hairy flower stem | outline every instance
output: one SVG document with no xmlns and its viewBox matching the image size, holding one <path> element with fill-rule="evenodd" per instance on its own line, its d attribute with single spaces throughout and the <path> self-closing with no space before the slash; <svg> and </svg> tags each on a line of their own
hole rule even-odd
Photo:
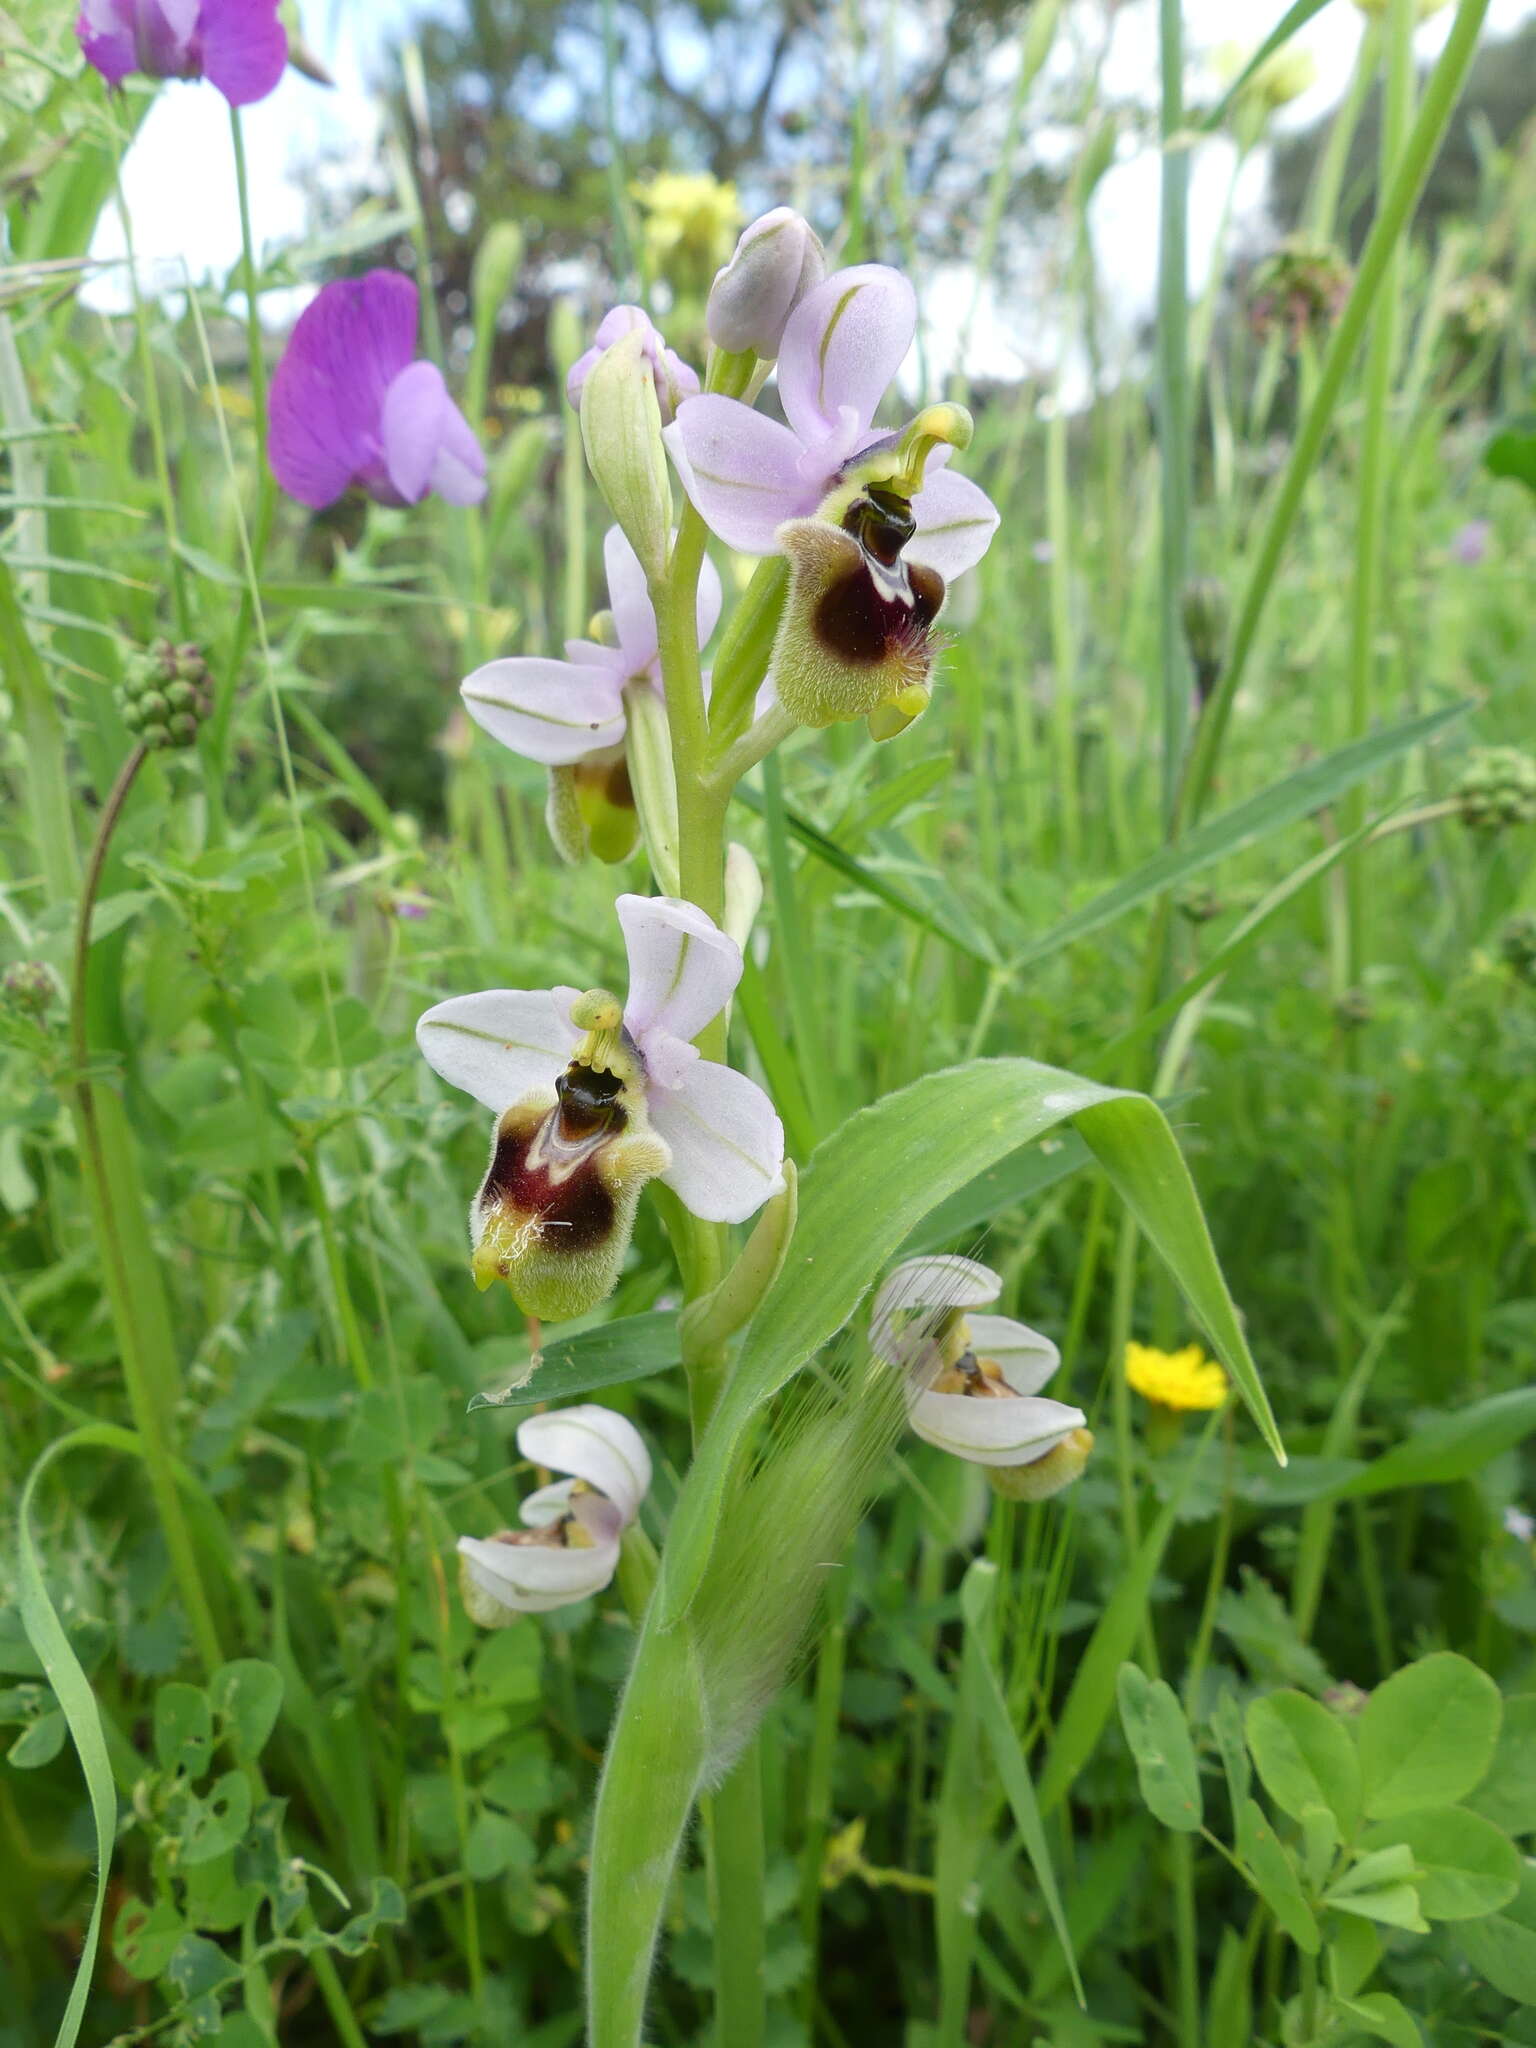
<svg viewBox="0 0 1536 2048">
<path fill-rule="evenodd" d="M 222 1662 L 223 1653 L 181 1501 L 174 1470 L 175 1404 L 179 1375 L 157 1268 L 144 1221 L 144 1203 L 125 1118 L 98 1096 L 90 1076 L 87 1018 L 91 920 L 112 836 L 147 751 L 141 744 L 125 760 L 102 811 L 79 899 L 71 980 L 70 1032 L 74 1111 L 82 1170 L 117 1336 L 128 1398 L 179 1594 L 202 1663 L 210 1673 Z M 137 1244 L 130 1244 L 124 1215 L 131 1213 Z"/>
</svg>

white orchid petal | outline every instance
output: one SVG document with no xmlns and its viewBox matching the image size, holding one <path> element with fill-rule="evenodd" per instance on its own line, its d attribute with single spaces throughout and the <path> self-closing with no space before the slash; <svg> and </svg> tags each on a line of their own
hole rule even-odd
<svg viewBox="0 0 1536 2048">
<path fill-rule="evenodd" d="M 1007 1384 L 1019 1395 L 1034 1395 L 1045 1385 L 1059 1368 L 1061 1354 L 1054 1343 L 1026 1325 L 1005 1317 L 972 1313 L 968 1317 L 972 1351 L 977 1358 L 996 1361 Z"/>
<path fill-rule="evenodd" d="M 598 1404 L 582 1404 L 528 1417 L 517 1428 L 516 1439 L 520 1453 L 534 1463 L 585 1481 L 619 1509 L 626 1525 L 632 1521 L 649 1488 L 653 1471 L 649 1454 L 640 1432 L 624 1417 Z"/>
<path fill-rule="evenodd" d="M 743 1073 L 702 1059 L 689 1068 L 676 1092 L 654 1091 L 648 1097 L 652 1126 L 671 1148 L 672 1163 L 662 1177 L 694 1215 L 708 1221 L 743 1222 L 783 1186 L 784 1137 L 782 1124 L 767 1095 Z"/>
<path fill-rule="evenodd" d="M 996 1398 L 930 1392 L 919 1395 L 910 1408 L 909 1417 L 913 1430 L 926 1441 L 967 1461 L 988 1466 L 1010 1466 L 1031 1463 L 1046 1455 L 1086 1421 L 1081 1410 L 1041 1397 Z"/>
<path fill-rule="evenodd" d="M 877 1291 L 871 1309 L 870 1342 L 875 1354 L 892 1364 L 907 1364 L 901 1326 L 908 1312 L 922 1308 L 967 1309 L 995 1300 L 1002 1290 L 1002 1278 L 984 1265 L 957 1255 L 935 1255 L 911 1259 L 894 1268 Z"/>
<path fill-rule="evenodd" d="M 549 1611 L 600 1593 L 611 1581 L 619 1559 L 619 1542 L 572 1547 L 510 1543 L 464 1537 L 459 1539 L 458 1550 L 476 1587 L 490 1599 L 512 1611 L 533 1613 Z"/>
<path fill-rule="evenodd" d="M 620 527 L 609 528 L 604 541 L 605 568 L 610 606 L 626 675 L 633 675 L 648 667 L 657 652 L 657 625 L 644 569 Z"/>
<path fill-rule="evenodd" d="M 462 701 L 477 724 L 512 751 L 545 765 L 570 765 L 590 753 L 618 744 L 624 738 L 627 722 L 621 695 L 623 676 L 610 655 L 610 665 L 529 657 L 495 659 L 475 671 L 461 684 Z"/>
<path fill-rule="evenodd" d="M 656 1029 L 689 1042 L 726 1006 L 744 969 L 740 950 L 704 911 L 680 898 L 619 896 L 615 907 L 625 938 L 631 974 L 623 1019 L 643 1053 L 647 1034 Z"/>
<path fill-rule="evenodd" d="M 568 1478 L 538 1489 L 523 1499 L 519 1508 L 520 1519 L 527 1528 L 543 1528 L 561 1519 L 571 1511 L 571 1494 L 578 1481 Z"/>
<path fill-rule="evenodd" d="M 579 1036 L 559 1011 L 552 991 L 490 990 L 453 998 L 434 1006 L 417 1021 L 417 1044 L 436 1073 L 498 1114 L 541 1085 L 550 1088 L 570 1057 Z"/>
<path fill-rule="evenodd" d="M 987 551 L 1000 522 L 1000 514 L 986 493 L 970 479 L 936 466 L 930 459 L 925 486 L 912 500 L 911 511 L 918 529 L 905 551 L 907 561 L 935 569 L 949 583 L 979 562 Z"/>
</svg>

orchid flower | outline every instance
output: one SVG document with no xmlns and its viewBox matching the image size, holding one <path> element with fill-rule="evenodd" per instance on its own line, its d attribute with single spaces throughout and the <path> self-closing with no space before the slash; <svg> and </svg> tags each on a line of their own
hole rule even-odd
<svg viewBox="0 0 1536 2048">
<path fill-rule="evenodd" d="M 778 351 L 778 392 L 788 425 L 779 424 L 738 400 L 716 394 L 685 398 L 665 437 L 689 497 L 712 530 L 731 547 L 749 554 L 774 554 L 781 524 L 815 514 L 852 474 L 863 475 L 896 440 L 873 428 L 874 415 L 914 338 L 916 298 L 906 278 L 884 265 L 862 265 L 836 272 L 801 299 L 784 328 Z M 907 548 L 908 559 L 951 579 L 980 561 L 998 524 L 998 513 L 980 487 L 942 467 L 950 451 L 939 447 L 929 456 L 926 480 L 910 500 L 916 531 Z"/>
<path fill-rule="evenodd" d="M 431 491 L 458 506 L 478 503 L 486 491 L 486 457 L 434 363 L 416 358 L 420 292 L 412 279 L 381 269 L 326 285 L 300 317 L 272 379 L 268 458 L 279 486 L 297 501 L 317 510 L 329 506 L 355 484 L 382 505 L 415 505 Z"/>
<path fill-rule="evenodd" d="M 132 72 L 157 78 L 208 79 L 235 108 L 261 101 L 278 86 L 288 61 L 288 39 L 279 17 L 279 0 L 83 0 L 75 30 L 85 58 L 114 89 Z"/>
<path fill-rule="evenodd" d="M 690 1041 L 725 1007 L 743 972 L 740 948 L 701 910 L 684 900 L 625 894 L 615 903 L 631 968 L 626 1002 L 602 990 L 493 990 L 447 1000 L 427 1012 L 417 1025 L 418 1044 L 435 1071 L 497 1114 L 490 1167 L 471 1213 L 473 1272 L 482 1289 L 503 1278 L 526 1313 L 560 1319 L 583 1313 L 612 1291 L 629 1240 L 640 1192 L 649 1179 L 660 1177 L 694 1215 L 711 1222 L 743 1222 L 782 1186 L 783 1128 L 768 1098 L 746 1075 L 701 1057 Z"/>
<path fill-rule="evenodd" d="M 502 658 L 483 665 L 465 680 L 460 691 L 471 717 L 498 741 L 524 757 L 550 766 L 573 764 L 590 755 L 622 744 L 628 725 L 623 693 L 629 685 L 645 685 L 661 692 L 657 624 L 642 566 L 620 529 L 614 526 L 605 537 L 604 553 L 615 646 L 582 639 L 566 641 L 566 660 L 532 657 Z M 696 626 L 700 645 L 706 643 L 719 618 L 723 596 L 718 572 L 706 557 L 700 572 Z"/>
<path fill-rule="evenodd" d="M 1003 1282 L 993 1270 L 955 1254 L 911 1259 L 893 1270 L 874 1297 L 869 1338 L 874 1354 L 907 1376 L 910 1425 L 925 1440 L 963 1459 L 995 1470 L 998 1490 L 1016 1499 L 1043 1500 L 1078 1476 L 1093 1442 L 1080 1409 L 1038 1395 L 1060 1363 L 1057 1347 L 1030 1327 L 1005 1317 L 970 1313 L 1000 1296 Z"/>
<path fill-rule="evenodd" d="M 529 1494 L 519 1507 L 524 1529 L 503 1531 L 489 1539 L 459 1538 L 461 1593 L 470 1618 L 484 1627 L 507 1626 L 519 1615 L 545 1611 L 575 1603 L 606 1588 L 618 1565 L 623 1532 L 633 1523 L 652 1480 L 651 1460 L 641 1435 L 627 1419 L 599 1405 L 583 1405 L 527 1417 L 515 1432 L 519 1452 L 536 1465 L 572 1475 Z"/>
<path fill-rule="evenodd" d="M 632 331 L 643 336 L 643 353 L 652 370 L 659 411 L 664 425 L 672 422 L 680 404 L 700 390 L 698 374 L 669 349 L 643 309 L 626 303 L 610 310 L 599 324 L 593 343 L 573 364 L 567 376 L 566 392 L 569 403 L 580 411 L 581 396 L 590 371 L 606 350 Z"/>
</svg>

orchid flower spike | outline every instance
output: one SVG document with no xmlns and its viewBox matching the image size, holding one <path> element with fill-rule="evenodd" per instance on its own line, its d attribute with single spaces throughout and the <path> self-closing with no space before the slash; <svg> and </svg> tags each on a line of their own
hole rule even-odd
<svg viewBox="0 0 1536 2048">
<path fill-rule="evenodd" d="M 925 1440 L 961 1458 L 986 1467 L 995 1489 L 1010 1498 L 1036 1502 L 1050 1497 L 1080 1475 L 1093 1444 L 1082 1410 L 1038 1395 L 1061 1361 L 1055 1344 L 1028 1327 L 1005 1317 L 970 1313 L 1000 1296 L 1003 1281 L 991 1269 L 957 1255 L 910 1259 L 894 1269 L 877 1292 L 871 1313 L 870 1344 L 875 1355 L 907 1376 L 910 1426 Z"/>
<path fill-rule="evenodd" d="M 314 509 L 326 508 L 355 484 L 382 505 L 415 505 L 431 491 L 457 506 L 479 503 L 486 491 L 486 458 L 435 364 L 416 358 L 420 292 L 412 279 L 380 269 L 326 285 L 298 320 L 271 382 L 269 459 L 276 481 L 293 499 Z"/>
<path fill-rule="evenodd" d="M 695 1215 L 709 1221 L 743 1222 L 783 1185 L 784 1130 L 767 1096 L 745 1074 L 701 1058 L 690 1041 L 724 1008 L 742 975 L 742 952 L 705 913 L 686 901 L 625 894 L 615 903 L 630 962 L 629 993 L 623 1005 L 605 990 L 494 990 L 446 1000 L 417 1023 L 417 1042 L 434 1070 L 497 1114 L 490 1167 L 471 1211 L 474 1275 L 482 1289 L 503 1278 L 525 1313 L 560 1320 L 584 1313 L 612 1291 L 630 1238 L 639 1194 L 649 1179 L 660 1177 Z"/>
<path fill-rule="evenodd" d="M 912 343 L 916 324 L 916 297 L 905 277 L 883 265 L 862 265 L 836 272 L 804 295 L 784 325 L 778 351 L 777 388 L 788 425 L 779 424 L 737 400 L 718 394 L 684 398 L 665 437 L 686 491 L 708 526 L 732 548 L 757 556 L 780 552 L 779 528 L 787 521 L 815 516 L 833 494 L 866 480 L 891 481 L 896 440 L 872 427 L 875 413 Z M 996 510 L 980 487 L 944 468 L 950 448 L 926 450 L 927 470 L 918 467 L 907 492 L 915 528 L 907 550 L 910 560 L 951 580 L 982 559 L 999 521 Z"/>
<path fill-rule="evenodd" d="M 532 1464 L 572 1475 L 535 1491 L 521 1503 L 522 1530 L 505 1530 L 488 1539 L 459 1538 L 460 1586 L 466 1612 L 475 1623 L 492 1628 L 510 1625 L 518 1616 L 573 1604 L 608 1587 L 618 1565 L 623 1532 L 633 1523 L 651 1483 L 651 1460 L 641 1435 L 627 1419 L 599 1405 L 582 1405 L 527 1417 L 516 1430 L 517 1448 Z"/>
<path fill-rule="evenodd" d="M 130 74 L 139 73 L 157 78 L 208 79 L 235 108 L 266 98 L 281 81 L 289 56 L 288 39 L 279 17 L 279 0 L 84 0 L 75 27 L 84 57 L 114 89 Z"/>
<path fill-rule="evenodd" d="M 566 641 L 564 660 L 526 657 L 495 659 L 473 672 L 460 688 L 471 717 L 496 740 L 526 758 L 551 766 L 577 763 L 623 744 L 628 724 L 623 691 L 637 684 L 662 693 L 657 624 L 642 566 L 619 527 L 610 528 L 604 543 L 612 638 Z M 699 578 L 697 609 L 698 644 L 707 642 L 720 616 L 722 593 L 718 572 L 706 557 Z"/>
<path fill-rule="evenodd" d="M 611 309 L 599 324 L 593 343 L 573 364 L 567 376 L 566 391 L 570 404 L 579 411 L 582 393 L 591 370 L 605 352 L 626 335 L 633 332 L 642 335 L 642 351 L 653 372 L 656 395 L 663 425 L 672 422 L 681 402 L 698 393 L 700 385 L 697 373 L 670 350 L 642 307 L 626 304 Z"/>
</svg>

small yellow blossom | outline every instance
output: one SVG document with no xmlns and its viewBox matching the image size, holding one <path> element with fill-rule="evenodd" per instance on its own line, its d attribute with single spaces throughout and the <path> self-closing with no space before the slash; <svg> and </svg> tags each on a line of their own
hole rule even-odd
<svg viewBox="0 0 1536 2048">
<path fill-rule="evenodd" d="M 645 237 L 654 258 L 661 266 L 675 256 L 691 257 L 712 269 L 727 257 L 742 215 L 734 184 L 722 182 L 708 175 L 664 172 L 631 187 L 631 193 L 645 213 Z"/>
<path fill-rule="evenodd" d="M 1126 1348 L 1125 1370 L 1129 1385 L 1157 1406 L 1175 1411 L 1208 1410 L 1220 1407 L 1226 1399 L 1228 1385 L 1227 1374 L 1220 1364 L 1206 1359 L 1199 1345 L 1190 1345 L 1171 1353 L 1131 1341 Z"/>
</svg>

